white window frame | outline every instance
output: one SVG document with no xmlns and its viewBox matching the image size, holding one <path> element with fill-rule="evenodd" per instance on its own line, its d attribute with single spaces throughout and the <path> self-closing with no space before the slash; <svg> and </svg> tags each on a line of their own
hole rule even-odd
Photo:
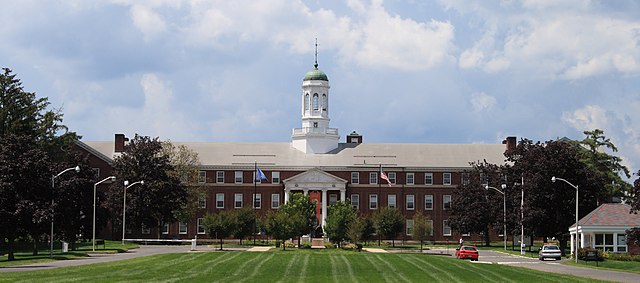
<svg viewBox="0 0 640 283">
<path fill-rule="evenodd" d="M 198 208 L 206 208 L 207 202 L 207 196 L 205 195 L 201 195 L 199 196 L 198 197 Z"/>
<path fill-rule="evenodd" d="M 243 194 L 241 193 L 235 193 L 234 196 L 234 208 L 238 209 L 243 207 Z"/>
<path fill-rule="evenodd" d="M 203 224 L 204 220 L 204 218 L 197 218 L 197 234 L 205 234 L 205 228 Z"/>
<path fill-rule="evenodd" d="M 351 172 L 351 183 L 354 184 L 359 184 L 359 172 Z"/>
<path fill-rule="evenodd" d="M 169 223 L 166 223 L 166 222 L 162 224 L 161 232 L 164 236 L 165 235 L 169 234 Z"/>
<path fill-rule="evenodd" d="M 433 210 L 434 208 L 433 195 L 425 195 L 424 198 L 425 202 L 425 206 L 424 209 L 427 210 Z M 428 206 L 426 205 L 431 204 Z"/>
<path fill-rule="evenodd" d="M 216 171 L 216 183 L 221 184 L 223 184 L 225 180 L 224 181 L 225 177 L 224 179 L 225 175 L 225 172 L 223 171 Z"/>
<path fill-rule="evenodd" d="M 280 172 L 272 172 L 272 179 L 271 177 L 272 181 L 272 184 L 279 184 L 280 182 Z"/>
<path fill-rule="evenodd" d="M 396 172 L 388 172 L 387 176 L 392 185 L 395 185 L 396 183 Z"/>
<path fill-rule="evenodd" d="M 376 194 L 370 194 L 369 197 L 369 209 L 372 210 L 377 210 L 378 208 L 378 195 Z"/>
<path fill-rule="evenodd" d="M 203 184 L 206 183 L 206 171 L 204 170 L 200 170 L 199 173 L 198 178 L 198 182 L 199 184 Z"/>
<path fill-rule="evenodd" d="M 359 194 L 351 194 L 350 199 L 352 208 L 357 209 L 355 210 L 359 209 L 359 203 L 360 201 Z"/>
<path fill-rule="evenodd" d="M 443 195 L 443 210 L 447 210 L 451 209 L 451 204 L 452 200 L 451 195 Z"/>
<path fill-rule="evenodd" d="M 216 208 L 219 209 L 224 209 L 225 207 L 225 194 L 223 193 L 216 193 Z M 220 204 L 221 201 L 221 206 Z"/>
<path fill-rule="evenodd" d="M 406 219 L 406 223 L 405 228 L 406 226 L 405 233 L 408 236 L 412 236 L 413 234 L 414 220 L 412 219 Z"/>
<path fill-rule="evenodd" d="M 378 172 L 370 172 L 369 180 L 370 184 L 374 184 L 372 185 L 378 184 Z"/>
<path fill-rule="evenodd" d="M 387 199 L 388 207 L 391 208 L 397 208 L 397 198 L 395 194 L 389 194 L 387 195 Z"/>
<path fill-rule="evenodd" d="M 411 194 L 407 194 L 405 197 L 406 199 L 406 206 L 405 204 L 406 210 L 414 210 L 415 208 L 415 195 Z"/>
<path fill-rule="evenodd" d="M 234 180 L 235 184 L 242 184 L 243 182 L 243 171 L 235 171 L 234 174 Z"/>
<path fill-rule="evenodd" d="M 425 185 L 433 185 L 433 173 L 425 173 Z"/>
<path fill-rule="evenodd" d="M 278 209 L 280 206 L 280 194 L 275 193 L 277 194 L 271 194 L 271 208 L 274 209 Z"/>
<path fill-rule="evenodd" d="M 443 185 L 451 185 L 452 183 L 452 174 L 450 173 L 443 173 Z"/>
<path fill-rule="evenodd" d="M 188 232 L 188 227 L 187 223 L 183 222 L 179 222 L 179 234 L 187 234 Z"/>
<path fill-rule="evenodd" d="M 406 184 L 409 185 L 414 185 L 415 183 L 415 177 L 414 173 L 410 173 L 412 172 L 406 174 Z"/>
<path fill-rule="evenodd" d="M 443 232 L 442 230 L 443 236 L 450 236 L 452 235 L 452 231 L 450 225 L 448 223 L 449 220 L 443 220 Z"/>
<path fill-rule="evenodd" d="M 262 198 L 261 197 L 261 193 L 256 193 L 258 194 L 253 194 L 253 198 L 254 208 L 257 209 L 261 209 L 261 202 Z"/>
<path fill-rule="evenodd" d="M 431 228 L 430 236 L 433 236 L 434 235 L 434 231 L 433 220 L 429 219 L 425 221 L 428 223 L 426 224 L 429 224 Z"/>
</svg>

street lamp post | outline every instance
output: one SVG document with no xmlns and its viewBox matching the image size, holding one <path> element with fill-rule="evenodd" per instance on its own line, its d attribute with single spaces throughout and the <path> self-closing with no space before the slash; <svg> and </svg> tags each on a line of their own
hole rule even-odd
<svg viewBox="0 0 640 283">
<path fill-rule="evenodd" d="M 112 181 L 112 182 L 116 180 L 116 176 L 110 176 L 94 184 L 93 197 L 93 217 L 92 246 L 92 250 L 95 251 L 95 231 L 96 211 L 96 193 L 97 185 L 107 181 Z"/>
<path fill-rule="evenodd" d="M 54 200 L 53 196 L 52 197 L 51 204 L 52 213 L 51 216 L 51 221 L 50 242 L 50 256 L 52 259 L 53 253 L 53 246 L 54 226 L 54 215 L 53 210 L 54 204 Z M 52 188 L 52 196 L 53 194 L 53 192 L 55 188 L 55 179 L 65 173 L 69 171 L 74 170 L 77 172 L 80 172 L 80 168 L 81 167 L 78 166 L 74 167 L 68 168 L 64 170 L 56 175 L 53 175 L 51 179 Z"/>
<path fill-rule="evenodd" d="M 503 195 L 503 226 L 504 230 L 503 231 L 504 244 L 504 248 L 506 251 L 507 242 L 507 238 L 506 219 L 506 195 L 504 191 L 505 190 L 506 190 L 506 184 L 502 184 L 501 187 L 503 191 L 501 191 L 497 188 L 486 185 L 484 189 L 493 189 Z"/>
<path fill-rule="evenodd" d="M 521 210 L 521 232 L 520 251 L 521 255 L 525 255 L 524 246 L 524 177 L 521 177 L 521 183 L 514 183 L 514 185 L 520 185 L 521 187 L 521 202 L 520 206 Z"/>
<path fill-rule="evenodd" d="M 575 241 L 576 243 L 574 253 L 576 265 L 578 262 L 578 250 L 579 246 L 578 239 L 578 227 L 579 229 L 578 223 L 579 219 L 578 218 L 578 211 L 579 213 L 578 206 L 578 194 L 579 190 L 577 185 L 574 185 L 565 179 L 553 176 L 551 180 L 554 183 L 558 180 L 562 181 L 568 184 L 572 187 L 576 189 L 576 197 L 575 218 L 576 232 Z"/>
<path fill-rule="evenodd" d="M 125 219 L 126 207 L 126 193 L 127 189 L 137 184 L 144 185 L 144 181 L 142 180 L 143 181 L 138 181 L 131 184 L 129 184 L 129 181 L 124 181 L 124 187 L 123 202 L 122 231 L 122 243 L 124 246 L 125 232 L 125 223 L 126 217 Z"/>
</svg>

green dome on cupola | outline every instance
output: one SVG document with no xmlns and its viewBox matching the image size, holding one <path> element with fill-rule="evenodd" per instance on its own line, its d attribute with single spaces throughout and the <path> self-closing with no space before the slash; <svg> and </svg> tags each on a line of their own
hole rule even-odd
<svg viewBox="0 0 640 283">
<path fill-rule="evenodd" d="M 315 65 L 314 69 L 311 70 L 306 73 L 304 77 L 303 81 L 318 80 L 324 81 L 328 81 L 328 78 L 326 74 L 322 71 L 317 68 L 317 65 Z"/>
</svg>

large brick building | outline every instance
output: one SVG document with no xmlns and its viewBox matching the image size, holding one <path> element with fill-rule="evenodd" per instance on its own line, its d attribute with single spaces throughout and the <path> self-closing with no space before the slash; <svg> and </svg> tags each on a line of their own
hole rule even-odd
<svg viewBox="0 0 640 283">
<path fill-rule="evenodd" d="M 288 200 L 288 192 L 298 192 L 307 194 L 317 202 L 317 219 L 319 225 L 324 225 L 329 205 L 339 201 L 350 201 L 351 205 L 362 214 L 369 214 L 384 206 L 396 207 L 401 210 L 406 219 L 404 234 L 411 234 L 413 213 L 420 211 L 429 216 L 433 225 L 433 241 L 455 241 L 461 236 L 447 225 L 454 188 L 463 181 L 463 171 L 470 168 L 469 162 L 485 160 L 495 164 L 503 163 L 505 149 L 515 145 L 515 137 L 508 138 L 501 144 L 369 144 L 355 131 L 346 136 L 346 142 L 340 143 L 338 128 L 329 128 L 329 81 L 326 74 L 319 70 L 317 64 L 303 78 L 301 97 L 301 128 L 293 129 L 290 142 L 273 143 L 243 142 L 174 142 L 175 145 L 184 145 L 198 153 L 201 162 L 200 183 L 206 188 L 207 196 L 199 202 L 199 210 L 196 217 L 188 223 L 167 223 L 160 233 L 167 238 L 205 238 L 203 226 L 199 225 L 205 214 L 251 206 L 251 202 L 254 197 L 254 177 L 256 164 L 266 175 L 267 181 L 258 181 L 255 187 L 255 206 L 259 214 L 277 209 Z M 127 138 L 121 134 L 115 134 L 115 141 L 79 142 L 79 147 L 92 155 L 92 162 L 96 168 L 100 168 L 100 177 L 109 176 L 113 159 L 122 152 Z M 153 238 L 156 234 L 140 228 L 130 229 L 128 237 L 144 237 Z M 381 178 L 381 171 L 387 175 L 391 185 Z"/>
</svg>

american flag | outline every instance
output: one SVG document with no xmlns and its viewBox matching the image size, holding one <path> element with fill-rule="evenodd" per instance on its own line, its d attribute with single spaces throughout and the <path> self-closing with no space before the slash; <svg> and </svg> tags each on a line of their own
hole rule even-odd
<svg viewBox="0 0 640 283">
<path fill-rule="evenodd" d="M 387 175 L 382 171 L 381 172 L 381 178 L 387 181 L 389 187 L 391 187 L 392 186 L 390 181 Z"/>
</svg>

